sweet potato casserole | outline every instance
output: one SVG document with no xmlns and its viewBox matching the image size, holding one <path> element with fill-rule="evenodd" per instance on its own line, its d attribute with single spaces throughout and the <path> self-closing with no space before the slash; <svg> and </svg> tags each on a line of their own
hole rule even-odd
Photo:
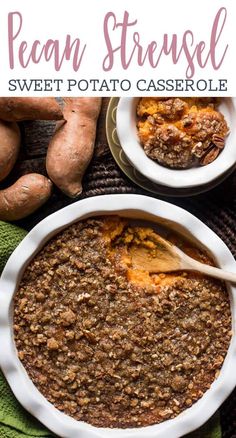
<svg viewBox="0 0 236 438">
<path fill-rule="evenodd" d="M 223 115 L 218 109 L 218 102 L 216 98 L 166 98 L 155 97 L 151 98 L 141 98 L 137 107 L 137 115 L 138 119 L 137 124 L 138 132 L 141 143 L 147 156 L 165 166 L 173 168 L 186 168 L 198 165 L 205 165 L 209 164 L 216 159 L 220 152 L 224 147 L 226 137 L 229 131 L 227 123 Z"/>
<path fill-rule="evenodd" d="M 15 296 L 14 305 L 14 335 L 19 357 L 31 379 L 40 391 L 55 407 L 78 420 L 82 420 L 99 427 L 137 427 L 149 425 L 173 418 L 201 398 L 217 377 L 225 357 L 231 338 L 231 319 L 229 299 L 224 284 L 199 274 L 183 272 L 153 274 L 140 270 L 133 269 L 129 259 L 129 246 L 143 241 L 152 248 L 153 244 L 147 224 L 138 225 L 134 221 L 111 216 L 84 220 L 73 225 L 51 239 L 29 264 L 24 273 Z M 204 262 L 211 263 L 207 255 L 178 236 L 169 234 L 169 238 L 190 255 Z"/>
</svg>

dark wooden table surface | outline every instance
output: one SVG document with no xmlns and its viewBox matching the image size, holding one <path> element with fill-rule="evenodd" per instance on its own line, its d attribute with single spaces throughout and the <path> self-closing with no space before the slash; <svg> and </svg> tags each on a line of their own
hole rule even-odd
<svg viewBox="0 0 236 438">
<path fill-rule="evenodd" d="M 55 186 L 51 198 L 42 208 L 27 218 L 18 222 L 19 225 L 29 230 L 42 219 L 51 213 L 77 200 L 85 197 L 111 193 L 140 193 L 152 195 L 144 191 L 131 182 L 121 171 L 112 158 L 106 139 L 105 126 L 106 109 L 109 99 L 104 97 L 101 114 L 99 119 L 94 157 L 86 173 L 83 183 L 84 190 L 78 199 L 71 199 L 63 195 Z M 168 198 L 167 200 L 183 207 L 197 216 L 221 236 L 232 252 L 236 257 L 236 172 L 235 172 L 219 186 L 206 194 L 188 198 Z M 37 172 L 46 175 L 45 159 L 48 143 L 54 130 L 54 123 L 50 122 L 37 121 L 33 122 L 25 122 L 20 124 L 22 135 L 22 145 L 19 158 L 13 170 L 7 179 L 1 184 L 0 188 L 9 186 L 21 175 L 32 172 Z M 236 393 L 234 392 L 224 404 L 221 410 L 221 415 L 224 438 L 236 438 Z"/>
</svg>

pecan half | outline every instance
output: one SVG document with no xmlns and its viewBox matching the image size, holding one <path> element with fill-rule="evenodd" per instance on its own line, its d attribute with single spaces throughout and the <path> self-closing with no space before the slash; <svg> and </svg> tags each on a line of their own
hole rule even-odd
<svg viewBox="0 0 236 438">
<path fill-rule="evenodd" d="M 213 162 L 218 156 L 220 152 L 220 148 L 214 146 L 208 150 L 205 155 L 201 158 L 200 163 L 201 166 L 204 166 L 209 164 Z"/>
<path fill-rule="evenodd" d="M 217 148 L 222 149 L 224 148 L 225 144 L 225 138 L 217 134 L 213 134 L 212 141 L 212 142 Z"/>
</svg>

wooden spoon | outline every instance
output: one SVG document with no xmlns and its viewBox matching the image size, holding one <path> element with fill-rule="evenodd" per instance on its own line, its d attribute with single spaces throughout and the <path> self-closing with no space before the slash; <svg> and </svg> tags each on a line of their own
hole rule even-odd
<svg viewBox="0 0 236 438">
<path fill-rule="evenodd" d="M 227 272 L 221 269 L 204 264 L 190 257 L 177 247 L 156 234 L 155 235 L 155 249 L 151 249 L 146 246 L 144 241 L 139 244 L 133 245 L 130 246 L 129 251 L 131 258 L 132 267 L 136 269 L 147 271 L 151 273 L 168 272 L 179 270 L 194 270 L 213 277 L 232 282 L 236 282 L 236 273 Z"/>
</svg>

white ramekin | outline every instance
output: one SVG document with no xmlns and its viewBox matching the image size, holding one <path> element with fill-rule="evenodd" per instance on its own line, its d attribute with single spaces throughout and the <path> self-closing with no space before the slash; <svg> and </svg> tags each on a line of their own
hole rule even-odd
<svg viewBox="0 0 236 438">
<path fill-rule="evenodd" d="M 236 98 L 224 97 L 221 101 L 219 108 L 224 115 L 230 129 L 230 132 L 227 138 L 225 147 L 216 160 L 206 166 L 200 166 L 187 169 L 173 169 L 165 167 L 152 160 L 145 154 L 144 150 L 139 141 L 136 124 L 137 122 L 136 109 L 139 98 L 121 98 L 118 105 L 116 118 L 117 126 L 117 131 L 121 146 L 132 165 L 141 173 L 155 183 L 174 188 L 186 188 L 195 187 L 207 184 L 211 182 L 218 177 L 222 175 L 236 163 Z"/>
<path fill-rule="evenodd" d="M 199 427 L 210 418 L 233 389 L 236 384 L 236 338 L 234 334 L 225 360 L 219 376 L 202 398 L 191 407 L 173 419 L 157 425 L 133 429 L 118 429 L 96 428 L 84 422 L 78 421 L 62 413 L 46 400 L 33 384 L 17 356 L 13 335 L 12 317 L 13 313 L 13 297 L 25 268 L 28 263 L 49 239 L 58 232 L 72 223 L 88 217 L 109 214 L 114 214 L 134 218 L 146 219 L 166 225 L 178 231 L 209 251 L 213 255 L 217 265 L 230 271 L 236 272 L 236 263 L 230 251 L 219 237 L 204 224 L 190 213 L 174 205 L 156 199 L 138 195 L 105 195 L 78 201 L 49 216 L 32 229 L 12 254 L 7 263 L 2 275 L 0 283 L 0 342 L 1 348 L 0 365 L 16 397 L 25 408 L 51 430 L 58 435 L 65 438 L 167 438 L 175 438 L 180 437 Z M 235 297 L 236 289 L 232 285 L 228 285 L 231 302 L 233 325 L 233 333 L 235 330 L 236 301 Z"/>
</svg>

